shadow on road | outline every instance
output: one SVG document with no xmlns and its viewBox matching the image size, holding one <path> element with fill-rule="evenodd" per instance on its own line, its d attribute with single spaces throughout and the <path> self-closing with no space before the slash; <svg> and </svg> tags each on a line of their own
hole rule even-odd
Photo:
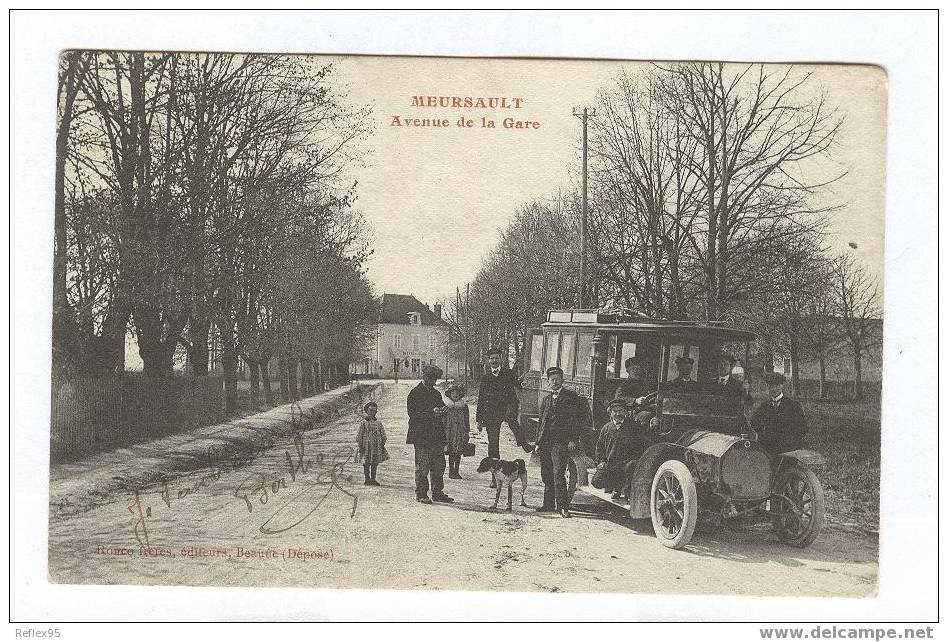
<svg viewBox="0 0 948 642">
<path fill-rule="evenodd" d="M 780 542 L 768 524 L 738 524 L 715 527 L 699 524 L 692 540 L 680 553 L 746 563 L 776 563 L 788 567 L 798 567 L 810 563 L 824 563 L 831 564 L 877 562 L 877 543 L 871 539 L 857 538 L 832 530 L 824 531 L 814 544 L 804 549 L 794 548 Z M 575 517 L 601 519 L 607 520 L 629 531 L 632 536 L 654 539 L 655 535 L 650 520 L 631 520 L 626 510 L 593 498 L 593 502 L 580 504 L 574 502 L 572 512 Z M 655 546 L 662 545 L 656 541 Z"/>
</svg>

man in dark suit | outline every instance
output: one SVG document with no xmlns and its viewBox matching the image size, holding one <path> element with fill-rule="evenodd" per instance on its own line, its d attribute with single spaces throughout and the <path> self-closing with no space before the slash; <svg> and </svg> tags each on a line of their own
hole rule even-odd
<svg viewBox="0 0 948 642">
<path fill-rule="evenodd" d="M 697 383 L 692 377 L 692 372 L 694 365 L 694 360 L 687 356 L 680 356 L 675 361 L 678 372 L 677 377 L 670 382 L 669 389 L 674 392 L 693 393 L 697 391 Z"/>
<path fill-rule="evenodd" d="M 778 373 L 767 373 L 765 376 L 770 398 L 761 403 L 752 415 L 751 424 L 765 450 L 772 454 L 787 452 L 804 447 L 804 438 L 807 428 L 804 412 L 800 403 L 784 394 L 785 377 Z"/>
<path fill-rule="evenodd" d="M 624 399 L 630 403 L 652 391 L 646 390 L 642 380 L 642 366 L 639 359 L 635 357 L 629 357 L 624 362 L 627 378 L 623 379 L 617 388 L 613 399 Z"/>
<path fill-rule="evenodd" d="M 731 375 L 736 361 L 731 355 L 725 353 L 719 356 L 717 364 L 717 387 L 726 394 L 733 397 L 743 398 L 744 394 L 743 384 Z"/>
<path fill-rule="evenodd" d="M 450 503 L 454 500 L 443 492 L 445 463 L 444 450 L 446 443 L 446 434 L 440 414 L 445 406 L 441 393 L 434 386 L 443 373 L 441 369 L 434 365 L 425 365 L 422 369 L 422 382 L 410 391 L 407 398 L 407 409 L 409 420 L 407 443 L 414 445 L 415 465 L 415 490 L 417 502 L 431 505 L 432 501 Z M 428 499 L 429 477 L 432 497 Z"/>
<path fill-rule="evenodd" d="M 624 363 L 628 378 L 622 380 L 615 393 L 614 399 L 626 400 L 634 421 L 647 428 L 651 419 L 656 415 L 656 406 L 654 402 L 654 395 L 650 395 L 653 391 L 646 388 L 643 379 L 643 363 L 638 357 L 628 357 Z"/>
<path fill-rule="evenodd" d="M 517 393 L 522 387 L 513 371 L 502 363 L 502 351 L 496 348 L 492 348 L 487 352 L 488 368 L 480 380 L 475 419 L 479 432 L 486 428 L 488 436 L 488 456 L 500 459 L 499 439 L 501 423 L 506 422 L 513 433 L 518 444 L 527 452 L 533 451 L 524 440 L 517 416 L 519 401 Z M 495 487 L 492 479 L 491 488 Z"/>
<path fill-rule="evenodd" d="M 541 464 L 541 477 L 544 484 L 544 504 L 536 510 L 540 512 L 549 512 L 558 511 L 565 518 L 571 517 L 569 510 L 570 499 L 567 487 L 566 474 L 570 454 L 576 451 L 587 423 L 589 411 L 587 403 L 575 392 L 563 387 L 563 370 L 557 367 L 547 368 L 546 374 L 552 393 L 544 398 L 539 411 L 539 425 L 536 448 Z"/>
</svg>

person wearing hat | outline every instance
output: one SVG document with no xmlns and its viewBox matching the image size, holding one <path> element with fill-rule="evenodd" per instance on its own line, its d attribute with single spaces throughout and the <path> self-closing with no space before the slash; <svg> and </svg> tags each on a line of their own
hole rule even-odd
<svg viewBox="0 0 948 642">
<path fill-rule="evenodd" d="M 517 392 L 523 389 L 513 371 L 503 363 L 502 352 L 499 348 L 492 348 L 487 351 L 488 367 L 480 379 L 475 417 L 479 433 L 486 428 L 488 439 L 488 457 L 500 459 L 500 432 L 501 424 L 506 422 L 514 436 L 518 445 L 527 452 L 532 451 L 523 437 L 521 428 L 517 418 L 519 403 Z M 490 486 L 494 488 L 493 478 Z"/>
<path fill-rule="evenodd" d="M 454 500 L 443 492 L 445 464 L 444 450 L 446 443 L 445 429 L 440 416 L 445 406 L 441 393 L 434 387 L 443 372 L 437 365 L 427 364 L 422 367 L 422 381 L 409 392 L 407 399 L 407 409 L 409 421 L 407 443 L 414 446 L 416 501 L 430 505 L 433 501 L 450 503 Z M 429 479 L 432 496 L 428 499 Z"/>
<path fill-rule="evenodd" d="M 607 407 L 611 420 L 601 429 L 596 448 L 597 471 L 601 471 L 604 491 L 612 494 L 612 499 L 619 500 L 624 494 L 628 497 L 628 481 L 637 461 L 644 452 L 646 445 L 644 427 L 629 419 L 629 409 L 625 400 L 620 398 L 611 400 Z"/>
<path fill-rule="evenodd" d="M 765 374 L 764 379 L 768 388 L 769 398 L 761 403 L 754 412 L 751 418 L 751 425 L 758 435 L 758 439 L 766 451 L 775 454 L 792 451 L 804 447 L 804 438 L 807 428 L 804 412 L 800 403 L 784 394 L 785 377 L 781 373 L 770 372 Z"/>
<path fill-rule="evenodd" d="M 633 356 L 626 359 L 624 362 L 627 378 L 622 380 L 616 391 L 614 398 L 621 398 L 630 402 L 644 396 L 648 392 L 645 388 L 642 378 L 642 365 L 641 360 L 637 357 Z"/>
<path fill-rule="evenodd" d="M 670 387 L 673 391 L 682 392 L 695 392 L 697 388 L 697 383 L 692 377 L 692 372 L 694 365 L 694 361 L 691 357 L 683 355 L 676 358 L 675 362 L 678 373 L 677 377 L 670 382 Z"/>
<path fill-rule="evenodd" d="M 736 367 L 736 358 L 726 353 L 721 353 L 717 361 L 717 378 L 714 383 L 718 393 L 726 397 L 733 411 L 740 415 L 743 424 L 743 417 L 753 405 L 753 400 L 749 391 L 749 386 L 745 386 L 743 368 Z"/>
<path fill-rule="evenodd" d="M 536 510 L 540 512 L 558 512 L 565 518 L 571 517 L 569 510 L 570 498 L 567 487 L 566 474 L 570 454 L 577 450 L 588 419 L 589 411 L 587 403 L 575 392 L 563 387 L 563 370 L 557 367 L 550 367 L 545 372 L 551 391 L 543 400 L 540 407 L 536 449 L 541 465 L 541 478 L 544 484 L 544 504 Z"/>
<path fill-rule="evenodd" d="M 624 363 L 628 377 L 620 382 L 613 399 L 621 399 L 627 402 L 630 414 L 636 422 L 645 427 L 649 426 L 650 421 L 657 413 L 654 395 L 647 389 L 643 380 L 643 363 L 639 357 L 634 356 L 626 359 Z"/>
<path fill-rule="evenodd" d="M 744 388 L 742 382 L 738 381 L 732 374 L 736 361 L 734 357 L 726 353 L 722 353 L 718 358 L 717 363 L 717 375 L 716 384 L 719 390 L 727 395 L 737 397 L 743 397 L 744 393 Z"/>
</svg>

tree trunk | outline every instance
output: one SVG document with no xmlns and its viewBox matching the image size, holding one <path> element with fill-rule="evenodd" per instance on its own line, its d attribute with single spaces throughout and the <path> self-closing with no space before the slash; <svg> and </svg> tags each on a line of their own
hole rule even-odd
<svg viewBox="0 0 948 642">
<path fill-rule="evenodd" d="M 278 365 L 280 373 L 280 389 L 281 399 L 284 403 L 290 401 L 288 382 L 288 370 L 286 358 L 280 357 L 278 360 Z"/>
<path fill-rule="evenodd" d="M 116 308 L 109 313 L 103 323 L 101 335 L 97 336 L 90 331 L 79 333 L 79 371 L 83 374 L 92 376 L 110 374 L 124 370 L 125 356 L 125 337 L 130 315 L 127 311 Z"/>
<path fill-rule="evenodd" d="M 799 352 L 798 339 L 795 333 L 790 335 L 790 353 L 791 375 L 791 382 L 792 394 L 795 396 L 801 396 L 799 370 Z"/>
<path fill-rule="evenodd" d="M 62 109 L 57 132 L 55 155 L 54 251 L 53 300 L 53 315 L 52 340 L 53 346 L 53 376 L 62 376 L 76 372 L 79 353 L 77 330 L 67 296 L 67 225 L 65 209 L 65 165 L 74 106 L 79 84 L 76 79 L 79 63 L 78 52 L 66 53 L 66 68 L 61 77 Z"/>
<path fill-rule="evenodd" d="M 324 390 L 324 386 L 322 366 L 322 361 L 320 357 L 317 357 L 316 362 L 316 383 L 320 392 Z M 395 375 L 396 383 L 397 381 L 397 370 Z"/>
<path fill-rule="evenodd" d="M 250 388 L 250 404 L 252 409 L 257 410 L 259 403 L 260 373 L 258 361 L 248 361 Z"/>
<path fill-rule="evenodd" d="M 774 356 L 772 348 L 769 343 L 765 342 L 763 348 L 763 368 L 765 373 L 774 371 Z"/>
<path fill-rule="evenodd" d="M 287 364 L 287 380 L 290 398 L 291 401 L 299 401 L 298 380 L 298 361 L 294 359 Z"/>
<path fill-rule="evenodd" d="M 862 373 L 861 350 L 857 348 L 854 351 L 854 373 L 855 377 L 854 386 L 854 399 L 858 400 L 862 398 Z"/>
<path fill-rule="evenodd" d="M 270 360 L 271 360 L 269 355 L 264 355 L 259 364 L 260 371 L 264 393 L 264 399 L 267 406 L 274 406 L 273 400 L 269 368 Z"/>
<path fill-rule="evenodd" d="M 300 393 L 303 398 L 310 396 L 314 393 L 314 389 L 312 371 L 312 361 L 309 359 L 300 359 Z"/>
<path fill-rule="evenodd" d="M 161 378 L 171 378 L 174 372 L 173 365 L 174 344 L 170 345 L 166 342 L 143 339 L 140 333 L 139 338 L 139 351 L 143 364 L 143 374 L 148 377 Z"/>
<path fill-rule="evenodd" d="M 238 410 L 237 377 L 237 352 L 233 333 L 226 325 L 220 329 L 221 349 L 221 358 L 224 377 L 225 401 L 225 409 L 228 414 L 235 414 Z"/>
<path fill-rule="evenodd" d="M 820 354 L 818 361 L 819 363 L 819 396 L 822 400 L 826 398 L 826 363 L 824 354 Z"/>
<path fill-rule="evenodd" d="M 196 376 L 207 376 L 209 369 L 209 351 L 208 347 L 209 325 L 206 320 L 195 315 L 190 318 L 188 332 L 190 340 L 190 346 L 188 349 L 188 357 L 191 365 L 192 373 Z"/>
</svg>

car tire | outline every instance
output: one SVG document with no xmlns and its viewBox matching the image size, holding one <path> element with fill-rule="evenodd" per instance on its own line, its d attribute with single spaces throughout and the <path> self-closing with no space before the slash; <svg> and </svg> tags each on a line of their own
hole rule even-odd
<svg viewBox="0 0 948 642">
<path fill-rule="evenodd" d="M 697 491 L 692 474 L 684 463 L 676 460 L 669 460 L 660 465 L 653 478 L 650 497 L 650 509 L 652 524 L 657 538 L 663 546 L 675 549 L 681 549 L 689 543 L 696 527 L 698 508 Z"/>
<path fill-rule="evenodd" d="M 813 471 L 803 465 L 793 465 L 779 473 L 774 485 L 775 494 L 787 496 L 799 505 L 803 518 L 774 517 L 772 521 L 776 533 L 781 542 L 795 547 L 804 548 L 813 543 L 823 529 L 825 518 L 825 498 L 821 483 Z M 771 503 L 779 507 L 785 500 L 776 496 Z"/>
</svg>

